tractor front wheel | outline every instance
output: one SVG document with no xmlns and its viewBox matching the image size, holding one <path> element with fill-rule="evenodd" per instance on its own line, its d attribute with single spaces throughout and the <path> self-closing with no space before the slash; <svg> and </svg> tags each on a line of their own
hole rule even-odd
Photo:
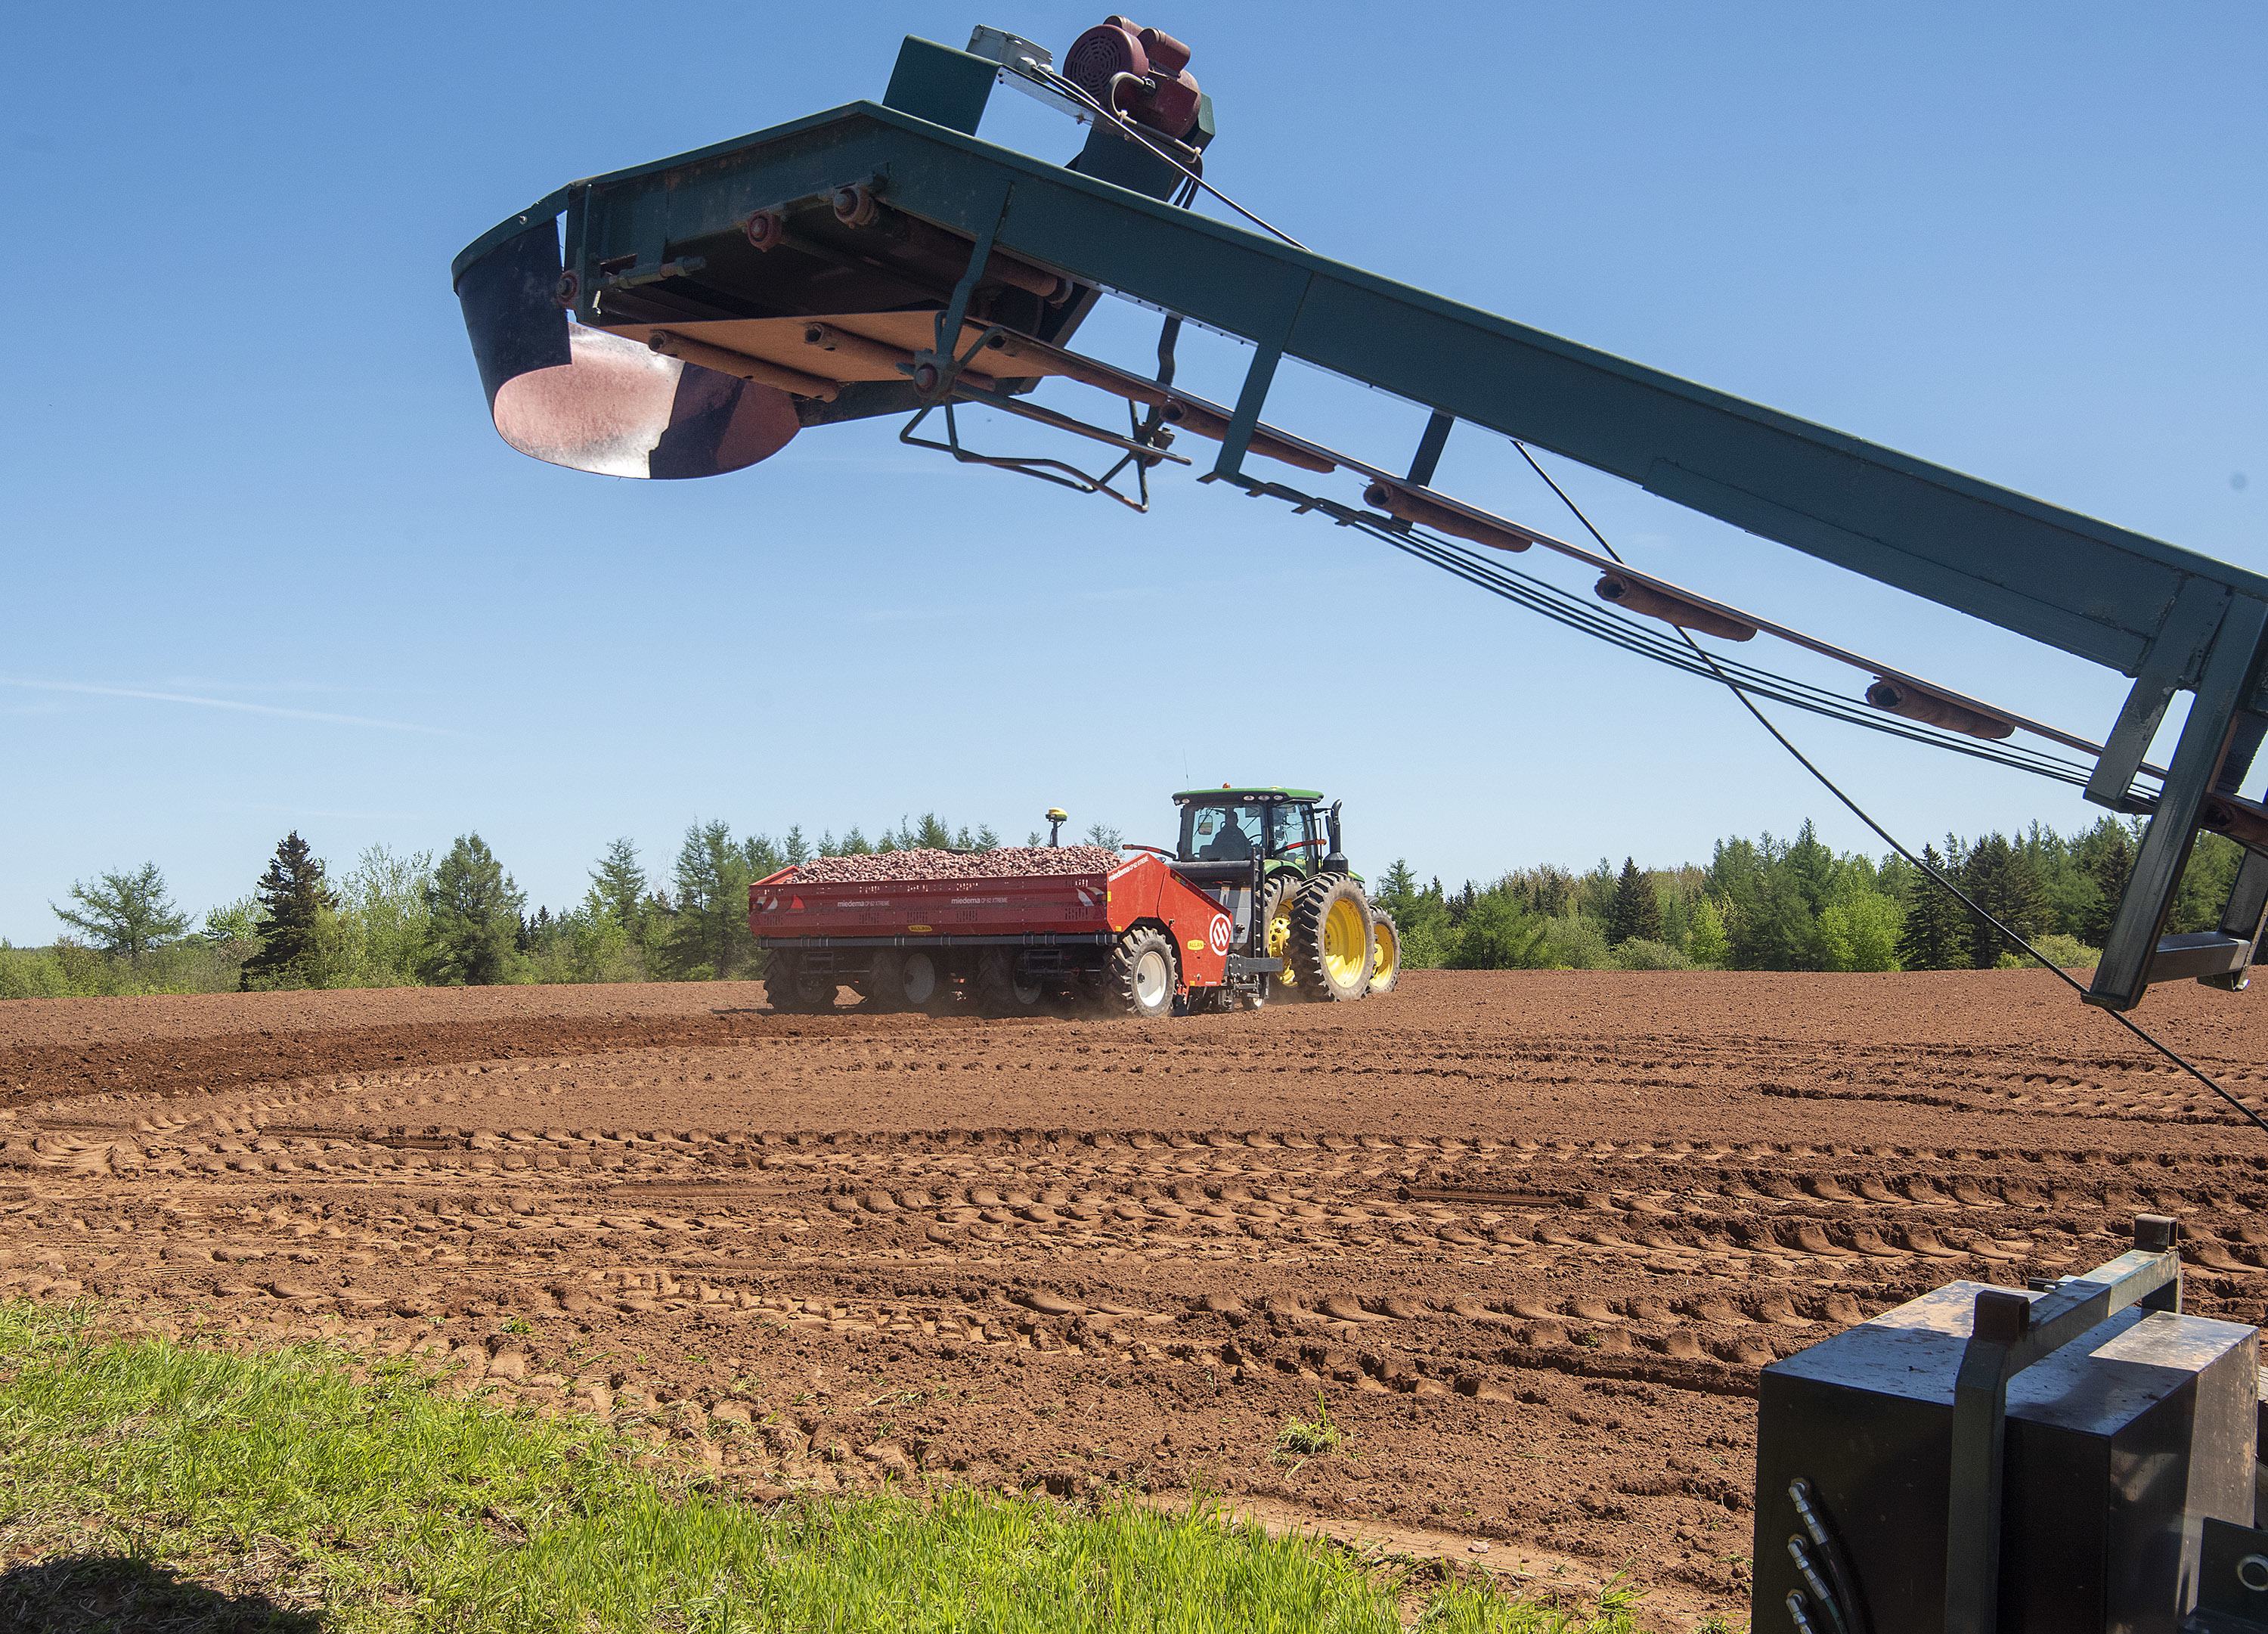
<svg viewBox="0 0 2268 1634">
<path fill-rule="evenodd" d="M 1297 984 L 1309 999 L 1345 1003 L 1364 997 L 1369 990 L 1373 968 L 1373 917 L 1361 887 L 1345 875 L 1325 874 L 1310 880 L 1293 905 L 1288 940 L 1287 968 L 1296 974 Z"/>
<path fill-rule="evenodd" d="M 1263 954 L 1285 961 L 1284 970 L 1268 982 L 1269 992 L 1280 1002 L 1295 1002 L 1316 996 L 1300 986 L 1301 980 L 1291 954 L 1292 920 L 1299 895 L 1307 880 L 1297 872 L 1281 872 L 1267 881 L 1261 894 Z"/>
<path fill-rule="evenodd" d="M 1108 992 L 1115 1008 L 1125 1014 L 1146 1019 L 1171 1014 L 1176 987 L 1173 944 L 1154 928 L 1140 927 L 1123 934 L 1113 950 L 1109 964 Z"/>
</svg>

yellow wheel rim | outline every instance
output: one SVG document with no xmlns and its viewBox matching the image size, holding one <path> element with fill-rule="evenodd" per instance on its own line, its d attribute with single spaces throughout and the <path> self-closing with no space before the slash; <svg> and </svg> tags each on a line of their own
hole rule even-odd
<svg viewBox="0 0 2268 1634">
<path fill-rule="evenodd" d="M 1323 924 L 1323 962 L 1328 975 L 1335 986 L 1344 988 L 1362 981 L 1370 940 L 1360 909 L 1352 902 L 1343 898 L 1332 903 L 1326 913 Z"/>
<path fill-rule="evenodd" d="M 1267 956 L 1278 959 L 1285 959 L 1291 927 L 1290 907 L 1295 894 L 1287 893 L 1282 902 L 1282 909 L 1268 922 L 1266 940 Z M 1276 976 L 1277 983 L 1288 985 L 1296 982 L 1287 959 L 1285 968 Z"/>
<path fill-rule="evenodd" d="M 1392 924 L 1381 918 L 1373 924 L 1373 957 L 1371 983 L 1373 989 L 1392 979 L 1398 968 L 1398 942 Z"/>
</svg>

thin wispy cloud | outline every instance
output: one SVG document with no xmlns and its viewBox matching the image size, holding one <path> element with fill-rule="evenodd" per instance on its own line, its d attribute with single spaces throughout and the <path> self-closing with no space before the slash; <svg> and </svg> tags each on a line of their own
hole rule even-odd
<svg viewBox="0 0 2268 1634">
<path fill-rule="evenodd" d="M 289 695 L 303 696 L 346 696 L 401 697 L 431 695 L 408 688 L 376 688 L 358 683 L 350 684 L 299 680 L 243 681 L 195 674 L 178 673 L 161 676 L 151 684 L 162 689 L 225 696 Z"/>
<path fill-rule="evenodd" d="M 439 736 L 460 737 L 466 734 L 448 729 L 418 724 L 179 693 L 70 682 L 0 677 L 0 686 L 38 691 L 115 697 L 202 707 L 249 714 Z"/>
<path fill-rule="evenodd" d="M 861 610 L 854 615 L 856 622 L 863 623 L 895 623 L 933 622 L 968 617 L 967 609 L 939 607 L 928 608 L 880 608 Z"/>
<path fill-rule="evenodd" d="M 423 813 L 401 812 L 380 812 L 324 808 L 296 805 L 235 802 L 218 805 L 218 810 L 305 817 L 315 817 L 350 821 L 421 821 Z"/>
</svg>

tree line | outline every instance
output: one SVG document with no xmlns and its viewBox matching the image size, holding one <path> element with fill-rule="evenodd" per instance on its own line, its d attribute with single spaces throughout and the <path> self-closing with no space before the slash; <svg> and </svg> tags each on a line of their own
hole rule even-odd
<svg viewBox="0 0 2268 1634">
<path fill-rule="evenodd" d="M 56 913 L 65 931 L 50 947 L 18 950 L 0 940 L 0 997 L 129 992 L 733 979 L 761 975 L 763 958 L 746 924 L 747 886 L 783 866 L 818 857 L 923 848 L 990 850 L 1002 843 L 990 826 L 954 828 L 933 813 L 866 835 L 735 835 L 723 821 L 691 824 L 665 872 L 650 872 L 633 840 L 615 840 L 593 865 L 582 899 L 562 909 L 535 908 L 478 833 L 462 835 L 441 856 L 372 846 L 342 869 L 328 865 L 295 830 L 280 842 L 248 894 L 195 920 L 173 903 L 155 862 L 76 883 Z M 1842 971 L 1987 968 L 2024 962 L 2002 936 L 1900 857 L 1834 852 L 1807 821 L 1792 838 L 1721 839 L 1706 866 L 1532 867 L 1447 892 L 1439 877 L 1422 886 L 1405 858 L 1371 880 L 1372 895 L 1395 916 L 1408 968 L 1723 968 Z M 1923 858 L 2063 966 L 2094 964 L 2139 843 L 2140 822 L 2108 817 L 2067 836 L 2043 825 L 1925 847 Z M 2216 923 L 2242 851 L 2230 841 L 2201 835 L 2175 903 L 2169 931 L 2205 930 Z M 1116 848 L 1120 834 L 1096 823 L 1086 841 Z"/>
<path fill-rule="evenodd" d="M 763 956 L 747 927 L 747 887 L 759 878 L 812 857 L 917 849 L 994 850 L 1003 843 L 990 825 L 953 827 L 932 812 L 883 828 L 870 841 L 860 828 L 810 839 L 798 825 L 783 836 L 735 835 L 724 821 L 691 824 L 666 872 L 651 874 L 632 839 L 615 839 L 594 863 L 583 899 L 559 909 L 534 908 L 480 834 L 463 835 L 442 855 L 372 845 L 342 869 L 325 862 L 295 829 L 280 842 L 249 893 L 195 919 L 176 905 L 155 862 L 77 882 L 55 910 L 64 931 L 50 947 L 20 950 L 0 939 L 0 998 L 169 991 L 731 979 L 760 975 Z M 1100 822 L 1087 829 L 1087 843 L 1116 847 L 1120 833 Z"/>
<path fill-rule="evenodd" d="M 1630 857 L 1616 871 L 1607 858 L 1585 873 L 1547 865 L 1509 872 L 1490 884 L 1447 892 L 1439 878 L 1422 887 L 1405 860 L 1398 860 L 1374 886 L 1373 896 L 1394 914 L 1409 968 L 1724 968 L 1853 972 L 2002 967 L 2028 962 L 2000 933 L 1900 856 L 1834 852 L 1807 821 L 1793 838 L 1720 839 L 1708 865 L 1641 870 Z M 2140 821 L 2108 817 L 2066 836 L 2036 821 L 2022 830 L 1924 846 L 1922 861 L 1955 881 L 1977 904 L 2066 968 L 2094 965 L 2139 845 Z M 2217 923 L 2242 853 L 2241 847 L 2218 835 L 2199 835 L 2167 925 L 2172 932 L 2208 930 Z"/>
</svg>

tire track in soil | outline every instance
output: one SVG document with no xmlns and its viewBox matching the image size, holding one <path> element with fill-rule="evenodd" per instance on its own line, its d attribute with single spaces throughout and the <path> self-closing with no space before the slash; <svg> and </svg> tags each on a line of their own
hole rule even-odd
<svg viewBox="0 0 2268 1634">
<path fill-rule="evenodd" d="M 2268 1158 L 2148 1064 L 2101 1052 L 1577 1029 L 1423 1023 L 1433 1011 L 1421 972 L 1388 1004 L 1161 1027 L 824 1018 L 781 1029 L 762 1014 L 309 1029 L 278 1050 L 275 1031 L 0 1054 L 0 1292 L 55 1299 L 100 1292 L 164 1330 L 332 1338 L 374 1355 L 423 1354 L 469 1388 L 608 1414 L 757 1490 L 856 1488 L 919 1468 L 1068 1493 L 1117 1479 L 1167 1492 L 1192 1481 L 1307 1514 L 1449 1531 L 1620 1560 L 1730 1608 L 1743 1591 L 1756 1369 L 1955 1276 L 2011 1284 L 2110 1258 L 2139 1210 L 2183 1220 L 2191 1309 L 2258 1321 L 2268 1289 Z M 1279 1462 L 1269 1451 L 1285 1417 L 1311 1413 L 1320 1390 L 1360 1456 Z M 2259 1054 L 2222 1056 L 2242 1093 Z M 1306 1115 L 1205 1127 L 1247 1108 Z"/>
</svg>

